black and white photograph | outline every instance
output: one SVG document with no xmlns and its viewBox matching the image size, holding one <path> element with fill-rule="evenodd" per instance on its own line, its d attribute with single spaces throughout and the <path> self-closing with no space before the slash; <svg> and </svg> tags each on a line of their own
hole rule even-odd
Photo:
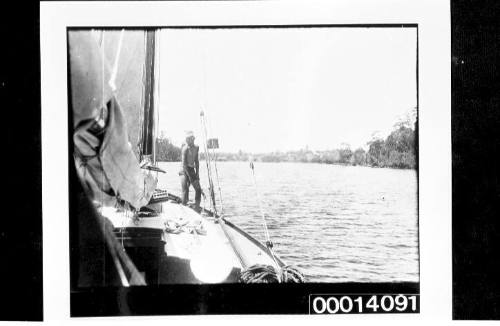
<svg viewBox="0 0 500 326">
<path fill-rule="evenodd" d="M 220 283 L 419 282 L 418 234 L 417 61 L 417 27 L 289 27 L 273 28 L 97 29 L 72 29 L 68 31 L 70 98 L 73 126 L 70 164 L 74 164 L 88 207 L 75 207 L 70 221 L 78 226 L 71 245 L 72 283 L 77 287 Z M 105 247 L 98 247 L 98 229 L 104 229 Z"/>
<path fill-rule="evenodd" d="M 429 218 L 422 220 L 422 192 L 421 158 L 433 147 L 422 147 L 421 138 L 429 142 L 429 132 L 422 138 L 420 26 L 413 20 L 344 23 L 340 21 L 304 23 L 261 19 L 254 23 L 222 23 L 193 19 L 178 25 L 159 16 L 144 26 L 133 19 L 123 24 L 99 24 L 100 19 L 70 22 L 53 37 L 64 42 L 65 60 L 51 61 L 67 74 L 58 105 L 65 105 L 66 135 L 58 140 L 67 147 L 67 155 L 59 158 L 68 164 L 60 171 L 68 174 L 66 234 L 58 250 L 69 258 L 68 269 L 62 264 L 61 274 L 69 278 L 62 297 L 70 301 L 70 317 L 214 314 L 298 314 L 377 313 L 420 314 L 422 267 L 422 252 L 422 223 L 429 227 Z M 427 117 L 424 130 L 433 127 Z M 429 173 L 423 183 L 429 188 Z"/>
<path fill-rule="evenodd" d="M 8 171 L 5 186 L 7 198 L 0 231 L 3 287 L 0 320 L 35 321 L 56 325 L 78 323 L 134 324 L 195 323 L 224 325 L 244 322 L 382 324 L 453 324 L 457 320 L 498 319 L 497 207 L 498 80 L 497 75 L 498 26 L 493 1 L 336 0 L 246 1 L 43 1 L 9 6 L 4 42 L 1 84 Z"/>
<path fill-rule="evenodd" d="M 81 263 L 77 276 L 81 285 L 199 283 L 244 282 L 343 282 L 418 281 L 417 145 L 416 28 L 313 28 L 102 30 L 72 30 L 68 32 L 72 105 L 74 159 L 77 172 L 86 194 L 105 224 L 112 250 L 103 271 L 93 265 L 100 262 L 98 253 L 79 242 L 77 256 L 90 264 Z M 88 220 L 87 213 L 77 212 L 78 220 Z M 81 232 L 94 232 L 91 227 L 81 226 Z"/>
</svg>

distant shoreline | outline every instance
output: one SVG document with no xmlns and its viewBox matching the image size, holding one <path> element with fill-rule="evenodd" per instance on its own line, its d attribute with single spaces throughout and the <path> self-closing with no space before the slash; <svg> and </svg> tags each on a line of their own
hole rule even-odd
<svg viewBox="0 0 500 326">
<path fill-rule="evenodd" d="M 238 161 L 245 162 L 251 159 L 257 162 L 290 162 L 311 163 L 332 164 L 348 166 L 362 166 L 401 169 L 418 169 L 418 144 L 417 121 L 413 124 L 408 121 L 404 121 L 397 124 L 391 134 L 384 139 L 375 136 L 367 143 L 368 149 L 366 150 L 362 148 L 351 149 L 349 144 L 343 143 L 340 148 L 327 150 L 312 150 L 307 147 L 298 150 L 286 151 L 277 151 L 265 153 L 252 154 L 240 150 L 236 153 L 218 151 L 215 153 L 217 161 Z M 157 156 L 157 161 L 180 161 L 181 152 L 180 148 L 172 144 L 169 138 L 162 136 L 156 140 Z M 205 153 L 200 150 L 200 159 L 204 157 Z"/>
<path fill-rule="evenodd" d="M 358 167 L 381 168 L 401 170 L 417 170 L 417 167 L 397 167 L 383 166 L 379 166 L 364 164 L 365 165 L 358 164 L 354 164 L 335 162 L 331 163 L 321 162 L 317 162 L 287 161 L 270 161 L 254 160 L 254 162 L 265 163 L 293 163 L 312 164 L 331 165 L 353 167 L 359 166 Z M 217 162 L 232 162 L 249 163 L 249 160 L 217 160 Z M 181 160 L 159 160 L 156 162 L 167 163 L 181 163 Z M 205 162 L 204 158 L 200 158 L 200 162 L 201 161 Z"/>
</svg>

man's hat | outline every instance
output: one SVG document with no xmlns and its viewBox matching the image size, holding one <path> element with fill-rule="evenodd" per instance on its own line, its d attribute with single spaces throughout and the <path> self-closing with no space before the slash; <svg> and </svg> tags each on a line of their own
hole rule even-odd
<svg viewBox="0 0 500 326">
<path fill-rule="evenodd" d="M 193 131 L 189 130 L 185 131 L 185 138 L 192 137 L 194 137 L 194 135 Z"/>
</svg>

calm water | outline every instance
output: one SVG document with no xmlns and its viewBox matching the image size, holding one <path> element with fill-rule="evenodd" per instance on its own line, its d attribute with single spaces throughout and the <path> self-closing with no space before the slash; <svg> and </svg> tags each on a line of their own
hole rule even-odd
<svg viewBox="0 0 500 326">
<path fill-rule="evenodd" d="M 418 225 L 417 202 L 417 178 L 416 171 L 331 165 L 298 163 L 267 163 L 255 162 L 256 178 L 271 237 L 277 253 L 286 263 L 295 265 L 301 269 L 310 282 L 340 282 L 351 281 L 366 282 L 397 281 L 418 281 Z M 221 184 L 225 217 L 261 241 L 265 240 L 257 195 L 248 162 L 221 162 L 217 164 Z M 180 194 L 180 183 L 178 175 L 180 163 L 159 163 L 168 173 L 160 175 L 159 185 L 175 194 Z M 205 162 L 200 162 L 202 187 L 207 188 Z M 191 187 L 190 198 L 194 198 L 194 192 Z"/>
</svg>

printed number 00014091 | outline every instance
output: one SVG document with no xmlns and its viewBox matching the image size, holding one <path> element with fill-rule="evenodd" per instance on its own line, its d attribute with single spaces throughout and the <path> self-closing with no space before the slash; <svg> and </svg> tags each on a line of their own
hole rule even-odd
<svg viewBox="0 0 500 326">
<path fill-rule="evenodd" d="M 344 295 L 340 296 L 332 295 L 311 295 L 310 300 L 310 314 L 322 314 L 326 313 L 330 314 L 347 313 L 413 313 L 418 312 L 417 301 L 417 295 L 408 295 L 399 294 L 395 295 Z"/>
</svg>

